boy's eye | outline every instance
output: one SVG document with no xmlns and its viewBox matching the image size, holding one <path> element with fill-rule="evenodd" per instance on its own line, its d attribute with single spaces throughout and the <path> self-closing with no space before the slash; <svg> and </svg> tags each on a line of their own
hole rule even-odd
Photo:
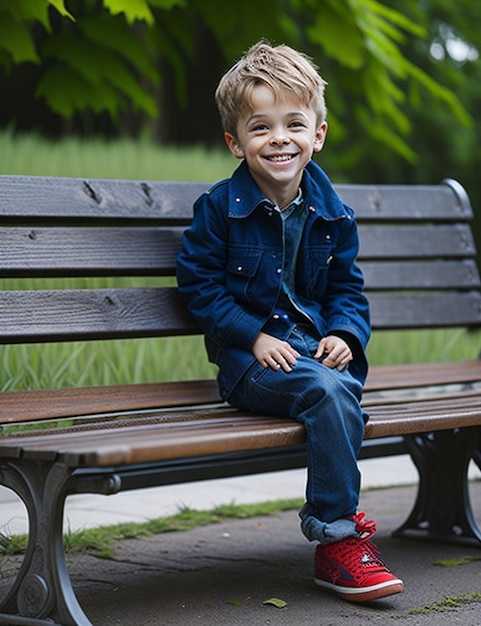
<svg viewBox="0 0 481 626">
<path fill-rule="evenodd" d="M 267 129 L 268 128 L 266 124 L 262 123 L 261 125 L 260 123 L 253 126 L 251 130 L 255 132 L 256 131 L 263 131 Z"/>
</svg>

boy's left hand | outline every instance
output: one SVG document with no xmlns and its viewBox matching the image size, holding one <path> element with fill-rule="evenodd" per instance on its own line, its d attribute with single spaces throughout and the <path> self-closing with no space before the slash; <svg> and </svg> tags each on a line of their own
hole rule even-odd
<svg viewBox="0 0 481 626">
<path fill-rule="evenodd" d="M 351 350 L 346 342 L 338 336 L 332 335 L 328 335 L 319 342 L 318 348 L 314 358 L 322 360 L 322 363 L 331 369 L 338 369 L 340 372 L 344 370 L 353 358 Z"/>
</svg>

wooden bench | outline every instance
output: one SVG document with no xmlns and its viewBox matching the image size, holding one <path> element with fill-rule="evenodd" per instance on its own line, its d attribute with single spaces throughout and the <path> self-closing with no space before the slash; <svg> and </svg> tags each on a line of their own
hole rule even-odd
<svg viewBox="0 0 481 626">
<path fill-rule="evenodd" d="M 105 387 L 8 392 L 0 395 L 0 424 L 28 425 L 26 432 L 6 431 L 0 440 L 0 483 L 14 490 L 26 504 L 30 527 L 28 549 L 19 574 L 0 607 L 0 624 L 90 626 L 73 592 L 64 559 L 62 529 L 65 497 L 76 492 L 109 494 L 142 487 L 300 467 L 305 466 L 304 427 L 291 420 L 242 413 L 221 403 L 214 380 L 201 380 Z M 172 286 L 122 288 L 9 290 L 9 279 L 58 277 L 173 276 L 183 229 L 191 218 L 192 202 L 207 185 L 187 183 L 92 180 L 6 176 L 0 177 L 0 272 L 3 290 L 0 294 L 0 344 L 190 335 L 199 333 Z M 372 308 L 372 322 L 375 333 L 386 329 L 481 328 L 481 289 L 471 225 L 473 215 L 467 195 L 459 184 L 451 180 L 435 186 L 390 186 L 338 185 L 339 194 L 358 212 L 361 240 L 361 263 Z M 371 414 L 361 458 L 410 452 L 420 474 L 419 492 L 411 514 L 395 535 L 481 546 L 481 533 L 472 517 L 467 484 L 467 467 L 473 457 L 480 466 L 481 364 L 473 347 L 473 360 L 466 362 L 381 366 L 371 368 L 364 401 Z M 45 430 L 45 423 L 65 419 L 67 423 Z"/>
</svg>

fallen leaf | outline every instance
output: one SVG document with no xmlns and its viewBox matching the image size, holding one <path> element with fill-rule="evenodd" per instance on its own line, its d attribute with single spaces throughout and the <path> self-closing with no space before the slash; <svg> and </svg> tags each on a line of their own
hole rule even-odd
<svg viewBox="0 0 481 626">
<path fill-rule="evenodd" d="M 287 602 L 281 599 L 273 597 L 275 598 L 266 599 L 263 603 L 263 605 L 272 605 L 276 607 L 277 608 L 283 608 L 287 606 Z"/>
<path fill-rule="evenodd" d="M 479 557 L 475 557 L 465 556 L 465 557 L 449 559 L 439 559 L 432 564 L 447 567 L 455 567 L 469 563 L 473 561 L 481 560 Z"/>
</svg>

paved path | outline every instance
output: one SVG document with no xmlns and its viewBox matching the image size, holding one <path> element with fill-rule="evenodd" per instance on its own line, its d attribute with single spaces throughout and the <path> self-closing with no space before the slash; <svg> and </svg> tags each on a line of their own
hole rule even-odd
<svg viewBox="0 0 481 626">
<path fill-rule="evenodd" d="M 111 497 L 92 494 L 71 495 L 66 501 L 65 530 L 71 530 L 127 522 L 141 522 L 158 517 L 173 515 L 184 507 L 207 510 L 221 504 L 242 504 L 303 497 L 305 486 L 305 469 L 207 481 L 123 492 Z M 362 460 L 360 464 L 363 476 L 363 489 L 378 487 L 409 485 L 417 482 L 417 471 L 408 456 L 403 455 L 396 457 Z M 0 532 L 6 534 L 23 534 L 29 530 L 24 504 L 9 490 L 0 486 Z M 479 469 L 473 465 L 470 475 L 473 479 L 480 476 Z"/>
<path fill-rule="evenodd" d="M 180 533 L 170 533 L 119 543 L 117 549 L 117 562 L 105 561 L 86 556 L 71 558 L 69 567 L 80 603 L 95 626 L 215 626 L 395 626 L 481 626 L 481 549 L 432 544 L 391 538 L 390 533 L 403 521 L 413 502 L 415 487 L 397 487 L 364 492 L 360 504 L 379 525 L 375 541 L 391 569 L 405 581 L 405 593 L 368 605 L 352 605 L 319 590 L 312 582 L 314 546 L 306 541 L 300 533 L 296 511 L 286 512 L 275 516 L 233 521 Z M 481 522 L 481 479 L 471 486 L 477 519 Z M 445 567 L 435 562 L 465 558 L 464 565 Z M 281 609 L 263 602 L 276 597 L 288 603 Z"/>
</svg>

